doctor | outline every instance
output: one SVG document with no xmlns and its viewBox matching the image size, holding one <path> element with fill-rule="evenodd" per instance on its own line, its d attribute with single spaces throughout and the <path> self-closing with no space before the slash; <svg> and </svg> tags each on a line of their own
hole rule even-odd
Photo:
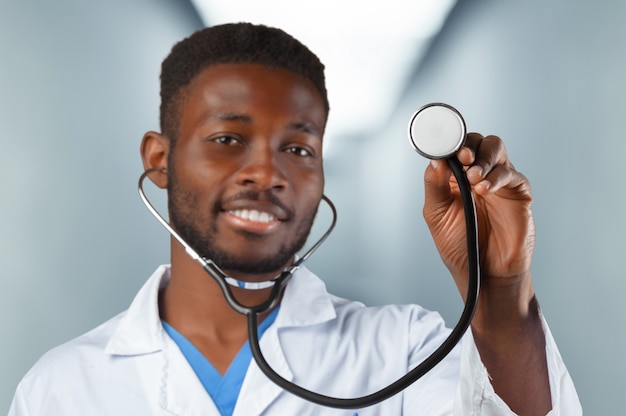
<svg viewBox="0 0 626 416">
<path fill-rule="evenodd" d="M 546 415 L 581 415 L 575 389 L 537 305 L 530 272 L 534 239 L 530 187 L 527 179 L 513 168 L 500 138 L 470 134 L 460 156 L 476 195 L 484 282 L 476 314 L 461 347 L 407 390 L 382 403 L 365 409 L 343 410 L 320 407 L 293 396 L 269 382 L 250 359 L 245 318 L 229 308 L 215 282 L 172 240 L 170 265 L 158 267 L 126 311 L 92 331 L 45 354 L 18 386 L 9 415 L 348 415 Z M 232 24 L 203 29 L 176 45 L 163 63 L 161 79 L 161 132 L 146 132 L 140 147 L 144 168 L 164 167 L 149 178 L 158 186 L 167 189 L 170 223 L 201 255 L 211 259 L 235 279 L 253 282 L 270 280 L 291 264 L 308 237 L 324 188 L 322 141 L 329 109 L 322 64 L 307 48 L 280 30 L 246 24 Z M 367 394 L 400 377 L 433 351 L 449 333 L 439 316 L 416 305 L 371 308 L 327 294 L 323 282 L 306 269 L 299 270 L 287 286 L 277 307 L 260 318 L 261 346 L 270 364 L 283 376 L 314 391 L 344 398 Z M 433 162 L 426 170 L 425 217 L 443 259 L 463 295 L 467 284 L 463 210 L 455 184 L 444 162 Z M 267 299 L 266 290 L 235 289 L 235 295 L 243 304 L 257 304 Z"/>
</svg>

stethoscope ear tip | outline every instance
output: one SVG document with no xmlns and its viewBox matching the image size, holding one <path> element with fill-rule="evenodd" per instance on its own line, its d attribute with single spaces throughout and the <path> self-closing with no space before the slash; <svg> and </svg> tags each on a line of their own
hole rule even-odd
<svg viewBox="0 0 626 416">
<path fill-rule="evenodd" d="M 140 177 L 139 183 L 140 191 L 144 180 L 147 178 L 155 185 L 159 188 L 164 189 L 167 187 L 167 168 L 162 166 L 157 166 L 155 167 L 147 168 Z"/>
<path fill-rule="evenodd" d="M 411 143 L 415 150 L 423 156 L 430 159 L 446 159 L 455 155 L 464 143 L 466 135 L 466 127 L 465 122 L 459 111 L 449 105 L 442 103 L 432 103 L 424 106 L 415 112 L 410 121 L 408 133 Z"/>
</svg>

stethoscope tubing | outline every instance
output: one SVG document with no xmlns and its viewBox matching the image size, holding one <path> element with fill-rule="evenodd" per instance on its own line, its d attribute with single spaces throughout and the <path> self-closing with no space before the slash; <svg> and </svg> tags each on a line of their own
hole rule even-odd
<svg viewBox="0 0 626 416">
<path fill-rule="evenodd" d="M 188 255 L 195 261 L 201 265 L 207 274 L 212 277 L 219 286 L 229 306 L 242 315 L 258 314 L 268 311 L 276 305 L 280 297 L 282 290 L 293 275 L 301 266 L 323 243 L 333 231 L 337 221 L 337 211 L 335 205 L 325 194 L 321 198 L 328 206 L 332 215 L 331 223 L 323 234 L 304 254 L 296 259 L 292 265 L 271 281 L 267 282 L 272 289 L 266 301 L 256 305 L 248 306 L 241 304 L 234 295 L 228 280 L 237 281 L 225 274 L 212 260 L 203 257 L 193 248 L 185 240 L 163 217 L 151 203 L 143 188 L 144 181 L 151 174 L 157 172 L 165 173 L 166 169 L 162 167 L 154 167 L 143 172 L 138 181 L 138 190 L 141 200 L 150 212 L 159 222 L 183 247 Z"/>
<path fill-rule="evenodd" d="M 261 350 L 258 332 L 258 314 L 265 312 L 276 305 L 283 289 L 298 268 L 313 254 L 332 232 L 336 223 L 337 215 L 334 204 L 323 194 L 322 199 L 330 206 L 333 216 L 331 225 L 318 241 L 288 269 L 281 273 L 274 281 L 272 289 L 266 301 L 254 306 L 246 306 L 237 301 L 231 290 L 225 274 L 212 260 L 201 257 L 165 220 L 152 205 L 143 190 L 143 182 L 150 173 L 165 170 L 161 168 L 155 168 L 144 171 L 139 180 L 139 193 L 142 200 L 151 213 L 184 248 L 187 253 L 218 283 L 230 307 L 239 313 L 245 315 L 247 320 L 249 344 L 253 358 L 263 373 L 273 382 L 285 390 L 301 398 L 323 406 L 345 409 L 364 408 L 381 402 L 404 390 L 428 372 L 446 357 L 460 341 L 469 327 L 477 305 L 480 285 L 480 276 L 477 223 L 475 205 L 470 185 L 462 165 L 455 156 L 445 159 L 458 183 L 465 214 L 466 235 L 468 251 L 468 289 L 464 308 L 459 320 L 448 336 L 433 353 L 413 369 L 388 386 L 370 394 L 354 398 L 338 398 L 325 395 L 308 390 L 287 380 L 276 372 L 267 362 Z"/>
<path fill-rule="evenodd" d="M 389 385 L 373 393 L 364 396 L 353 398 L 340 398 L 323 395 L 306 389 L 287 380 L 274 371 L 264 358 L 259 344 L 257 316 L 252 313 L 247 314 L 249 343 L 252 355 L 262 372 L 272 381 L 285 390 L 308 401 L 324 406 L 345 409 L 364 408 L 381 402 L 404 390 L 432 369 L 448 355 L 460 341 L 470 325 L 477 305 L 480 283 L 480 276 L 477 226 L 475 204 L 469 183 L 463 167 L 456 157 L 451 157 L 447 162 L 458 182 L 465 213 L 466 235 L 468 251 L 468 288 L 465 305 L 460 319 L 448 336 L 434 352 L 417 366 L 405 375 Z"/>
</svg>

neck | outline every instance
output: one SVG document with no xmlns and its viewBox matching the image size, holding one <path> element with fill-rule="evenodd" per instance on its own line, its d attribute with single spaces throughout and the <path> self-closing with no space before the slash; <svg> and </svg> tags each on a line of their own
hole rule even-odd
<svg viewBox="0 0 626 416">
<path fill-rule="evenodd" d="M 160 317 L 171 325 L 194 345 L 213 365 L 220 373 L 224 373 L 248 337 L 246 317 L 232 309 L 226 300 L 219 285 L 205 271 L 202 266 L 193 260 L 177 242 L 173 242 L 171 253 L 171 272 L 170 281 L 159 297 Z M 231 286 L 232 293 L 238 302 L 246 306 L 253 306 L 267 301 L 272 289 L 248 290 Z M 276 275 L 272 274 L 260 276 L 248 276 L 240 274 L 233 275 L 234 279 L 245 281 L 257 281 L 270 280 Z M 262 322 L 267 313 L 258 316 L 258 323 Z"/>
<path fill-rule="evenodd" d="M 225 334 L 233 331 L 237 331 L 246 326 L 246 320 L 244 316 L 232 309 L 226 300 L 219 286 L 200 264 L 192 260 L 178 243 L 173 242 L 171 252 L 172 265 L 170 282 L 161 295 L 159 302 L 161 317 L 182 332 L 204 332 L 208 330 Z M 258 305 L 266 301 L 271 293 L 272 288 L 250 290 L 230 286 L 231 291 L 238 302 L 246 306 Z M 253 282 L 271 280 L 278 275 L 280 271 L 260 275 L 225 272 L 237 280 Z M 260 315 L 259 322 L 264 318 Z"/>
</svg>

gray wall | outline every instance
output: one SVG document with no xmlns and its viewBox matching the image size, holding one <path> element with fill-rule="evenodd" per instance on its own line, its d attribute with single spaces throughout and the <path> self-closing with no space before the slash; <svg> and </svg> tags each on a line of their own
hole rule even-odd
<svg viewBox="0 0 626 416">
<path fill-rule="evenodd" d="M 405 130 L 412 112 L 427 101 L 446 101 L 461 110 L 471 130 L 503 136 L 515 163 L 533 182 L 538 239 L 533 272 L 538 295 L 588 414 L 619 414 L 622 378 L 626 373 L 626 307 L 620 298 L 625 289 L 623 266 L 626 198 L 618 171 L 626 146 L 620 135 L 623 123 L 626 63 L 624 51 L 626 3 L 611 1 L 597 3 L 574 0 L 511 2 L 488 0 L 461 1 L 413 79 L 388 124 L 366 137 L 345 137 L 326 160 L 327 193 L 337 203 L 341 217 L 336 232 L 310 263 L 310 267 L 324 277 L 333 291 L 374 304 L 416 302 L 440 311 L 453 324 L 462 306 L 451 279 L 446 275 L 421 218 L 422 172 L 426 162 L 410 149 Z M 46 2 L 0 0 L 0 119 L 2 146 L 0 214 L 3 222 L 0 249 L 3 272 L 0 276 L 0 324 L 4 332 L 0 349 L 0 412 L 6 409 L 18 379 L 44 351 L 87 330 L 125 308 L 141 284 L 158 263 L 167 261 L 167 236 L 142 207 L 136 195 L 136 180 L 141 170 L 137 146 L 144 131 L 157 128 L 159 63 L 174 42 L 201 25 L 188 3 L 174 0 Z"/>
<path fill-rule="evenodd" d="M 158 129 L 158 78 L 161 61 L 176 41 L 202 26 L 194 10 L 187 2 L 175 0 L 39 1 L 18 1 L 0 0 L 0 126 L 1 142 L 0 185 L 3 195 L 0 199 L 0 258 L 3 270 L 0 274 L 0 327 L 3 333 L 0 345 L 0 415 L 6 412 L 18 380 L 44 351 L 86 331 L 124 309 L 157 263 L 167 261 L 168 239 L 140 203 L 136 191 L 137 179 L 142 170 L 138 152 L 140 140 L 146 130 Z"/>
</svg>

